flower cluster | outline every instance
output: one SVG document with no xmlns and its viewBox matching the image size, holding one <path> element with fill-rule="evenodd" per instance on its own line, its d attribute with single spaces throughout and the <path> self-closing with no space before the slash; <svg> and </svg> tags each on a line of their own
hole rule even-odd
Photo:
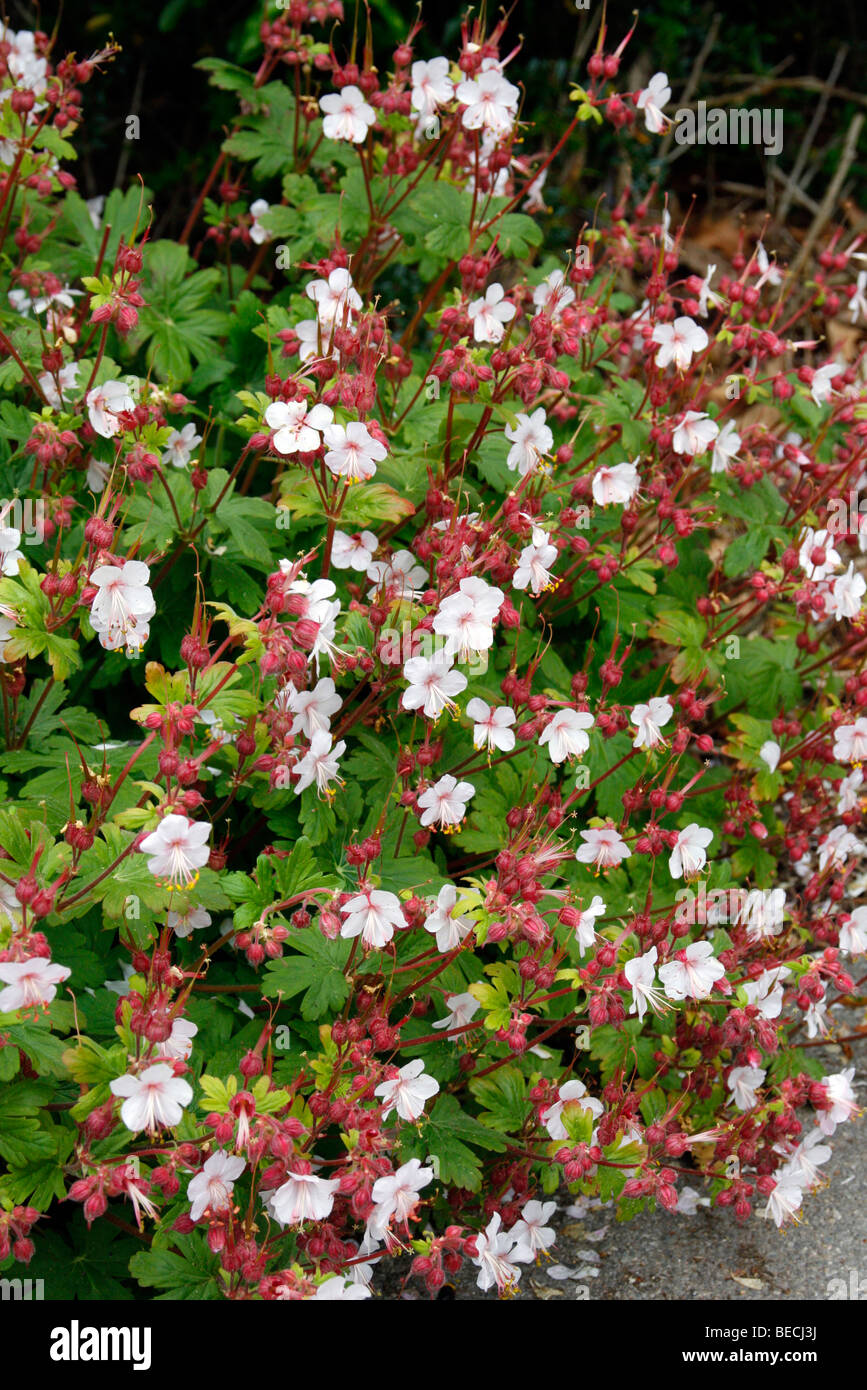
<svg viewBox="0 0 867 1390">
<path fill-rule="evenodd" d="M 820 1182 L 836 1128 L 857 1114 L 852 1067 L 826 1072 L 815 1049 L 841 1032 L 867 956 L 863 762 L 867 756 L 867 527 L 856 499 L 867 486 L 867 343 L 827 356 L 824 325 L 841 315 L 864 328 L 863 276 L 835 232 L 797 278 L 746 233 L 724 273 L 689 274 L 669 215 L 630 189 L 595 231 L 573 229 L 566 252 L 546 252 L 543 188 L 580 125 L 663 133 L 671 88 L 661 72 L 640 92 L 615 90 L 624 43 L 609 53 L 604 23 L 571 119 L 553 151 L 533 151 L 515 53 L 503 53 L 504 26 L 465 21 L 457 55 L 417 60 L 415 26 L 385 68 L 368 46 L 347 62 L 317 34 L 343 7 L 297 0 L 262 25 L 263 58 L 255 73 L 206 59 L 210 79 L 239 94 L 239 113 L 180 240 L 150 240 L 134 189 L 90 208 L 51 152 L 78 117 L 79 89 L 113 53 L 55 62 L 48 36 L 2 30 L 1 236 L 17 225 L 0 329 L 4 357 L 3 465 L 13 499 L 0 515 L 0 645 L 6 802 L 0 813 L 0 1076 L 24 1122 L 0 1172 L 0 1261 L 39 1259 L 39 1218 L 79 1209 L 88 1227 L 110 1212 L 131 1278 L 176 1297 L 189 1283 L 229 1298 L 356 1300 L 371 1297 L 382 1262 L 410 1251 L 405 1273 L 433 1292 L 465 1265 L 482 1288 L 508 1293 L 554 1242 L 558 1191 L 617 1206 L 620 1216 L 688 1209 L 683 1180 L 702 1181 L 714 1206 L 788 1222 Z M 193 258 L 186 245 L 201 216 L 208 228 Z"/>
</svg>

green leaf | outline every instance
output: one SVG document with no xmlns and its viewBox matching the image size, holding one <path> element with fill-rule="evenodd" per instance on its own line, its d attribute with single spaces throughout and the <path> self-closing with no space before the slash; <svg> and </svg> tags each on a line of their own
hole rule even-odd
<svg viewBox="0 0 867 1390">
<path fill-rule="evenodd" d="M 303 932 L 292 932 L 286 945 L 295 948 L 280 959 L 267 963 L 268 976 L 263 985 L 263 994 L 268 997 L 282 996 L 289 999 L 302 992 L 301 1015 L 305 1020 L 317 1020 L 340 1009 L 348 996 L 349 984 L 343 972 L 350 953 L 350 942 L 342 938 L 328 940 L 315 926 Z"/>
<path fill-rule="evenodd" d="M 208 73 L 210 84 L 222 90 L 235 92 L 245 99 L 255 94 L 255 76 L 244 69 L 216 57 L 207 57 L 196 62 L 194 66 Z"/>
<path fill-rule="evenodd" d="M 10 1046 L 20 1048 L 39 1074 L 65 1078 L 67 1072 L 64 1062 L 65 1043 L 51 1032 L 49 1020 L 43 1016 L 34 1021 L 17 1022 L 7 1026 L 3 1020 L 14 1015 L 0 1016 L 0 1030 L 8 1040 Z"/>
<path fill-rule="evenodd" d="M 629 1077 L 636 1069 L 641 1077 L 647 1078 L 653 1074 L 655 1064 L 653 1058 L 655 1044 L 652 1038 L 641 1036 L 642 1024 L 636 1019 L 631 1019 L 616 1027 L 607 1024 L 597 1028 L 592 1032 L 590 1056 L 600 1063 L 602 1084 L 606 1084 L 623 1068 Z"/>
<path fill-rule="evenodd" d="M 421 1138 L 428 1152 L 438 1159 L 440 1177 L 443 1181 L 474 1192 L 481 1189 L 481 1159 L 471 1146 L 502 1153 L 508 1145 L 505 1135 L 480 1123 L 464 1111 L 455 1097 L 449 1094 L 441 1094 L 437 1099 L 430 1114 L 421 1124 Z"/>
<path fill-rule="evenodd" d="M 129 1262 L 129 1271 L 142 1287 L 160 1289 L 157 1301 L 177 1300 L 182 1301 L 212 1301 L 221 1298 L 222 1294 L 218 1273 L 220 1259 L 209 1251 L 203 1234 L 196 1233 L 186 1236 L 174 1235 L 173 1240 L 176 1250 L 151 1247 L 150 1251 L 138 1251 Z"/>
<path fill-rule="evenodd" d="M 526 1079 L 517 1067 L 507 1066 L 500 1069 L 488 1077 L 470 1081 L 470 1090 L 479 1103 L 486 1108 L 480 1113 L 479 1120 L 487 1127 L 509 1133 L 520 1132 L 527 1117 L 529 1104 L 526 1094 Z"/>
<path fill-rule="evenodd" d="M 36 1253 L 28 1269 L 28 1276 L 44 1279 L 46 1298 L 55 1301 L 129 1301 L 134 1297 L 129 1284 L 128 1265 L 131 1253 L 139 1247 L 136 1240 L 120 1233 L 105 1221 L 96 1222 L 91 1229 L 87 1227 L 79 1211 L 67 1232 L 72 1242 L 71 1246 L 57 1232 L 49 1230 L 40 1233 L 36 1241 Z"/>
<path fill-rule="evenodd" d="M 527 258 L 532 248 L 540 246 L 543 241 L 543 233 L 541 227 L 528 215 L 521 213 L 509 213 L 498 219 L 491 229 L 491 240 L 498 234 L 498 248 L 504 256 L 522 260 Z"/>
<path fill-rule="evenodd" d="M 776 528 L 757 525 L 735 539 L 727 546 L 723 564 L 724 573 L 729 577 L 734 577 L 757 568 L 764 559 L 771 541 L 776 538 Z"/>
<path fill-rule="evenodd" d="M 146 245 L 144 252 L 143 285 L 147 305 L 140 310 L 138 326 L 129 336 L 129 346 L 135 351 L 147 344 L 146 361 L 162 379 L 183 383 L 192 375 L 192 359 L 200 361 L 216 356 L 217 339 L 228 330 L 228 316 L 212 305 L 216 289 L 221 281 L 220 272 L 212 268 L 188 274 L 194 264 L 186 249 L 173 241 L 162 240 Z"/>
</svg>

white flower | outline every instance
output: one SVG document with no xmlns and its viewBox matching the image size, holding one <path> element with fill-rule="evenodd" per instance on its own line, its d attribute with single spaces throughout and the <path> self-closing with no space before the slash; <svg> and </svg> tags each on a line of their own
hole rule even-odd
<svg viewBox="0 0 867 1390">
<path fill-rule="evenodd" d="M 295 400 L 288 402 L 271 402 L 264 414 L 264 420 L 269 429 L 274 430 L 273 447 L 279 454 L 286 455 L 298 452 L 305 453 L 317 451 L 321 444 L 320 433 L 333 422 L 333 411 L 327 406 L 318 403 L 310 408 L 305 400 Z"/>
<path fill-rule="evenodd" d="M 820 841 L 819 854 L 819 871 L 823 872 L 827 867 L 832 866 L 840 868 L 844 867 L 848 857 L 860 855 L 864 850 L 865 846 L 855 835 L 843 826 L 836 826 Z"/>
<path fill-rule="evenodd" d="M 706 348 L 709 340 L 706 331 L 688 316 L 680 316 L 675 319 L 673 323 L 663 322 L 654 327 L 650 340 L 660 346 L 655 360 L 657 367 L 664 368 L 673 363 L 681 373 L 689 367 L 693 356 Z"/>
<path fill-rule="evenodd" d="M 797 1184 L 809 1191 L 814 1190 L 822 1185 L 823 1178 L 818 1169 L 832 1157 L 832 1148 L 822 1142 L 825 1137 L 818 1127 L 807 1135 L 803 1141 L 795 1148 L 782 1172 L 790 1174 Z"/>
<path fill-rule="evenodd" d="M 293 734 L 303 733 L 309 740 L 319 730 L 329 731 L 332 717 L 341 707 L 342 703 L 341 697 L 337 694 L 333 678 L 327 677 L 319 680 L 314 688 L 300 692 L 293 690 L 288 699 L 288 706 L 295 716 L 291 728 Z"/>
<path fill-rule="evenodd" d="M 177 938 L 184 938 L 188 936 L 196 929 L 203 929 L 211 925 L 211 916 L 204 908 L 189 906 L 184 912 L 169 911 L 167 917 L 167 925 L 173 929 Z"/>
<path fill-rule="evenodd" d="M 582 958 L 586 950 L 592 948 L 596 940 L 595 923 L 596 918 L 603 915 L 606 910 L 606 905 L 600 895 L 594 895 L 588 907 L 582 910 L 575 932 L 575 937 L 579 946 L 579 953 Z"/>
<path fill-rule="evenodd" d="M 756 980 L 747 981 L 741 986 L 747 996 L 749 1004 L 755 1006 L 763 1017 L 770 1020 L 779 1017 L 783 1006 L 784 993 L 782 981 L 790 975 L 790 970 L 785 965 L 764 971 Z"/>
<path fill-rule="evenodd" d="M 230 1212 L 232 1204 L 231 1200 L 234 1182 L 244 1171 L 246 1164 L 243 1158 L 230 1155 L 224 1148 L 214 1152 L 205 1162 L 201 1171 L 192 1178 L 187 1189 L 187 1197 L 191 1204 L 190 1219 L 195 1223 L 205 1215 L 221 1216 Z"/>
<path fill-rule="evenodd" d="M 596 865 L 597 871 L 619 866 L 620 861 L 632 855 L 619 833 L 613 825 L 609 824 L 601 828 L 593 828 L 579 833 L 586 842 L 576 852 L 576 861 L 583 863 Z"/>
<path fill-rule="evenodd" d="M 261 223 L 260 219 L 270 211 L 270 206 L 266 200 L 260 198 L 255 200 L 250 206 L 249 210 L 252 221 L 249 234 L 252 242 L 257 245 L 261 245 L 272 239 L 272 235 Z"/>
<path fill-rule="evenodd" d="M 780 745 L 774 740 L 768 740 L 764 742 L 759 751 L 759 756 L 765 763 L 771 772 L 774 773 L 780 761 L 781 751 Z"/>
<path fill-rule="evenodd" d="M 850 299 L 850 323 L 855 324 L 859 316 L 867 321 L 867 271 L 859 271 L 853 293 Z"/>
<path fill-rule="evenodd" d="M 103 491 L 110 474 L 110 465 L 90 456 L 87 463 L 86 478 L 88 486 L 92 491 L 99 493 Z"/>
<path fill-rule="evenodd" d="M 198 1026 L 184 1018 L 175 1018 L 172 1024 L 172 1030 L 168 1038 L 157 1044 L 155 1056 L 170 1061 L 177 1060 L 186 1061 L 192 1053 L 194 1038 L 198 1032 Z"/>
<path fill-rule="evenodd" d="M 798 554 L 798 561 L 808 579 L 818 582 L 828 577 L 842 565 L 841 557 L 834 548 L 831 534 L 826 530 L 817 530 L 807 527 Z"/>
<path fill-rule="evenodd" d="M 124 642 L 130 650 L 140 648 L 148 638 L 150 620 L 156 612 L 156 605 L 149 584 L 150 570 L 144 562 L 128 561 L 120 565 L 100 565 L 92 572 L 88 582 L 97 587 L 98 592 L 91 605 L 90 622 L 103 647 L 112 651 Z"/>
<path fill-rule="evenodd" d="M 479 1002 L 469 993 L 449 995 L 444 1002 L 448 1012 L 446 1017 L 431 1024 L 434 1029 L 451 1030 L 462 1027 L 471 1022 L 480 1006 Z"/>
<path fill-rule="evenodd" d="M 360 936 L 364 945 L 369 948 L 381 949 L 392 939 L 395 929 L 403 929 L 406 924 L 399 900 L 394 893 L 376 889 L 366 888 L 343 905 L 340 910 L 346 918 L 341 927 L 341 937 L 348 938 Z"/>
<path fill-rule="evenodd" d="M 643 110 L 646 128 L 650 133 L 659 134 L 664 130 L 670 119 L 664 115 L 662 108 L 671 100 L 671 90 L 665 72 L 657 72 L 651 78 L 646 88 L 642 89 L 636 103 L 637 109 Z"/>
<path fill-rule="evenodd" d="M 454 85 L 449 77 L 449 60 L 442 55 L 429 61 L 414 61 L 410 73 L 412 90 L 411 95 L 411 103 L 412 109 L 419 112 L 422 118 L 428 118 L 436 113 L 439 106 L 450 101 L 454 95 Z"/>
<path fill-rule="evenodd" d="M 0 24 L 0 38 L 9 45 L 9 52 L 6 60 L 9 74 L 15 85 L 33 90 L 36 96 L 42 96 L 46 86 L 47 62 L 36 50 L 34 33 L 26 30 L 15 31 Z"/>
<path fill-rule="evenodd" d="M 730 463 L 737 458 L 737 452 L 741 446 L 742 441 L 732 421 L 727 421 L 714 442 L 711 467 L 711 473 L 727 472 Z"/>
<path fill-rule="evenodd" d="M 761 239 L 756 245 L 756 255 L 757 267 L 760 273 L 755 284 L 755 289 L 761 289 L 765 282 L 775 286 L 782 284 L 782 274 L 775 262 L 770 261 Z"/>
<path fill-rule="evenodd" d="M 457 892 L 453 885 L 447 884 L 440 889 L 434 910 L 427 916 L 424 924 L 425 930 L 436 936 L 438 950 L 443 954 L 458 947 L 470 932 L 473 923 L 468 919 L 454 914 L 457 898 Z"/>
<path fill-rule="evenodd" d="M 676 1211 L 680 1214 L 690 1217 L 695 1215 L 700 1206 L 710 1206 L 710 1199 L 699 1195 L 694 1188 L 686 1186 L 679 1191 Z"/>
<path fill-rule="evenodd" d="M 764 1213 L 766 1217 L 771 1217 L 779 1229 L 789 1219 L 797 1220 L 796 1214 L 802 1204 L 803 1194 L 793 1175 L 783 1172 L 771 1193 Z"/>
<path fill-rule="evenodd" d="M 717 264 L 709 264 L 699 291 L 699 306 L 698 311 L 701 317 L 707 317 L 711 304 L 715 307 L 722 304 L 723 300 L 710 287 L 717 268 Z"/>
<path fill-rule="evenodd" d="M 186 816 L 172 813 L 162 819 L 156 830 L 147 835 L 141 842 L 140 851 L 149 857 L 148 868 L 153 875 L 173 887 L 188 887 L 199 878 L 198 870 L 207 863 L 210 853 L 207 843 L 211 827 L 207 822 L 193 823 Z"/>
<path fill-rule="evenodd" d="M 474 341 L 478 343 L 499 343 L 504 336 L 505 326 L 516 314 L 516 308 L 514 304 L 504 299 L 505 292 L 502 285 L 496 282 L 489 285 L 484 296 L 473 301 L 468 307 L 468 315 L 473 324 Z"/>
<path fill-rule="evenodd" d="M 579 1080 L 571 1080 L 560 1086 L 557 1093 L 559 1099 L 550 1106 L 543 1107 L 540 1113 L 540 1119 L 552 1139 L 560 1141 L 568 1139 L 568 1134 L 562 1119 L 562 1112 L 566 1105 L 580 1102 L 580 1108 L 589 1111 L 594 1118 L 599 1118 L 604 1112 L 604 1107 L 599 1100 L 586 1094 L 586 1085 Z"/>
<path fill-rule="evenodd" d="M 71 362 L 63 367 L 55 374 L 48 372 L 41 374 L 38 379 L 38 383 L 47 402 L 53 408 L 58 410 L 62 408 L 64 398 L 74 396 L 80 367 L 79 362 Z"/>
<path fill-rule="evenodd" d="M 459 782 L 450 774 L 445 774 L 432 786 L 426 789 L 418 798 L 417 805 L 423 812 L 420 820 L 423 827 L 436 826 L 440 828 L 459 825 L 466 814 L 466 804 L 475 794 L 475 789 L 470 783 L 463 781 Z"/>
<path fill-rule="evenodd" d="M 369 127 L 376 122 L 376 111 L 366 101 L 363 94 L 356 85 L 348 85 L 338 93 L 330 93 L 320 99 L 319 106 L 324 115 L 323 132 L 326 138 L 360 144 L 366 140 Z"/>
<path fill-rule="evenodd" d="M 162 456 L 162 463 L 167 466 L 171 465 L 178 469 L 184 468 L 189 464 L 192 453 L 202 441 L 202 437 L 197 434 L 195 424 L 189 422 L 181 431 L 173 430 L 167 440 L 165 450 Z"/>
<path fill-rule="evenodd" d="M 753 943 L 779 934 L 784 924 L 786 894 L 784 889 L 766 890 L 754 890 L 748 893 L 745 904 L 738 914 L 737 923 L 747 926 L 747 940 Z"/>
<path fill-rule="evenodd" d="M 345 1302 L 360 1301 L 371 1297 L 371 1291 L 363 1284 L 351 1281 L 347 1282 L 344 1276 L 332 1275 L 323 1280 L 310 1301 L 340 1301 Z"/>
<path fill-rule="evenodd" d="M 659 977 L 668 998 L 677 1001 L 689 998 L 701 1000 L 709 997 L 716 982 L 725 977 L 725 968 L 713 955 L 713 945 L 707 941 L 698 941 L 692 943 L 659 968 Z"/>
<path fill-rule="evenodd" d="M 11 638 L 16 626 L 12 613 L 4 606 L 0 605 L 0 662 L 6 663 L 7 658 L 5 653 L 7 644 Z"/>
<path fill-rule="evenodd" d="M 867 955 L 867 907 L 862 906 L 854 909 L 847 923 L 840 928 L 839 937 L 840 949 L 853 956 Z M 0 1003 L 2 1003 L 2 996 L 0 996 Z"/>
<path fill-rule="evenodd" d="M 367 596 L 373 598 L 382 589 L 387 595 L 416 599 L 424 591 L 418 587 L 425 584 L 427 580 L 427 570 L 416 562 L 410 551 L 404 549 L 398 551 L 390 561 L 371 561 L 367 571 L 367 577 L 374 582 Z"/>
<path fill-rule="evenodd" d="M 597 504 L 602 506 L 615 505 L 628 505 L 639 491 L 640 479 L 636 465 L 637 459 L 632 462 L 624 462 L 611 466 L 604 466 L 594 473 L 592 481 L 592 495 Z"/>
<path fill-rule="evenodd" d="M 296 1173 L 290 1171 L 287 1181 L 274 1192 L 270 1199 L 269 1206 L 272 1214 L 281 1226 L 296 1225 L 308 1220 L 323 1221 L 330 1215 L 333 1205 L 335 1192 L 339 1186 L 339 1179 L 328 1180 L 310 1173 Z"/>
<path fill-rule="evenodd" d="M 403 674 L 409 686 L 402 694 L 401 705 L 408 710 L 422 710 L 427 718 L 437 719 L 444 709 L 456 710 L 454 698 L 466 688 L 467 680 L 464 675 L 453 669 L 453 657 L 447 648 L 436 652 L 430 659 L 423 657 L 409 658 L 404 665 Z"/>
<path fill-rule="evenodd" d="M 860 767 L 856 767 L 854 771 L 841 780 L 838 789 L 837 812 L 840 816 L 861 806 L 861 798 L 859 794 L 863 785 L 864 779 L 863 773 Z"/>
<path fill-rule="evenodd" d="M 512 127 L 520 98 L 520 91 L 493 68 L 480 72 L 475 80 L 464 81 L 458 85 L 455 95 L 458 101 L 466 107 L 462 115 L 462 123 L 465 129 L 472 130 L 483 128 L 498 138 L 507 135 Z"/>
<path fill-rule="evenodd" d="M 486 748 L 492 752 L 496 750 L 506 752 L 511 751 L 515 746 L 515 734 L 511 726 L 516 723 L 516 713 L 511 707 L 505 705 L 492 708 L 484 701 L 477 697 L 469 701 L 466 707 L 466 713 L 474 722 L 473 738 L 476 749 Z"/>
<path fill-rule="evenodd" d="M 551 566 L 556 562 L 558 555 L 558 548 L 550 542 L 548 535 L 542 528 L 533 526 L 532 531 L 532 543 L 523 548 L 519 557 L 519 562 L 513 577 L 513 588 L 524 590 L 529 586 L 533 594 L 537 595 L 552 585 Z"/>
<path fill-rule="evenodd" d="M 557 1210 L 557 1202 L 542 1203 L 531 1199 L 522 1209 L 521 1218 L 510 1229 L 509 1234 L 516 1242 L 510 1258 L 517 1262 L 533 1262 L 537 1257 L 538 1253 L 546 1251 L 556 1240 L 556 1231 L 545 1224 L 553 1217 Z"/>
<path fill-rule="evenodd" d="M 456 656 L 459 661 L 467 661 L 471 655 L 490 649 L 494 641 L 493 622 L 498 615 L 505 597 L 502 590 L 488 584 L 480 577 L 469 577 L 461 580 L 458 593 L 446 597 L 441 603 L 433 623 L 434 632 L 446 639 L 446 650 Z"/>
<path fill-rule="evenodd" d="M 423 1167 L 418 1158 L 413 1158 L 390 1175 L 376 1179 L 371 1191 L 371 1196 L 376 1208 L 368 1219 L 368 1226 L 373 1239 L 383 1239 L 392 1219 L 402 1224 L 408 1223 L 415 1213 L 418 1204 L 420 1191 L 433 1180 L 434 1169 Z"/>
<path fill-rule="evenodd" d="M 867 582 L 862 574 L 854 572 L 854 563 L 850 562 L 847 571 L 835 579 L 832 585 L 830 607 L 834 617 L 837 621 L 854 618 L 860 613 L 862 606 L 862 599 L 867 589 Z"/>
<path fill-rule="evenodd" d="M 506 460 L 508 468 L 513 471 L 517 469 L 520 476 L 524 477 L 530 472 L 544 466 L 543 456 L 553 448 L 553 435 L 546 423 L 546 412 L 541 406 L 530 415 L 521 412 L 516 415 L 517 423 L 515 427 L 507 426 L 504 431 L 506 439 L 513 443 Z"/>
<path fill-rule="evenodd" d="M 565 282 L 566 278 L 564 272 L 560 270 L 554 270 L 533 290 L 533 303 L 539 311 L 548 314 L 552 319 L 557 317 L 562 309 L 575 301 L 575 291 Z"/>
<path fill-rule="evenodd" d="M 362 422 L 350 422 L 345 428 L 339 424 L 329 424 L 324 431 L 324 441 L 328 448 L 325 458 L 325 464 L 334 475 L 346 478 L 350 482 L 366 481 L 376 473 L 376 464 L 387 456 L 386 446 L 371 435 Z"/>
<path fill-rule="evenodd" d="M 352 278 L 348 269 L 341 267 L 331 271 L 327 279 L 320 278 L 308 283 L 305 289 L 305 294 L 316 306 L 318 323 L 322 326 L 330 329 L 336 322 L 345 323 L 350 315 L 360 311 L 363 306 L 362 299 L 353 286 Z"/>
<path fill-rule="evenodd" d="M 40 314 L 56 305 L 63 309 L 74 309 L 74 299 L 82 295 L 84 291 L 74 290 L 67 285 L 63 285 L 59 289 L 48 292 L 35 300 L 33 306 L 35 314 Z M 57 323 L 57 315 L 49 315 L 49 327 L 53 319 Z"/>
<path fill-rule="evenodd" d="M 318 630 L 308 659 L 315 662 L 318 671 L 320 655 L 324 653 L 330 657 L 334 654 L 335 624 L 341 610 L 339 599 L 333 599 L 336 589 L 333 581 L 321 579 L 311 582 L 299 578 L 290 584 L 288 592 L 305 600 L 302 613 L 297 614 L 317 624 Z M 280 561 L 281 570 L 288 565 L 289 561 Z"/>
<path fill-rule="evenodd" d="M 630 715 L 631 722 L 636 725 L 637 731 L 632 747 L 652 749 L 665 742 L 659 729 L 669 722 L 674 713 L 672 704 L 667 697 L 654 697 L 648 703 L 636 705 Z"/>
<path fill-rule="evenodd" d="M 484 1233 L 478 1235 L 475 1239 L 477 1254 L 472 1260 L 480 1271 L 477 1277 L 477 1287 L 484 1292 L 495 1286 L 501 1291 L 511 1290 L 519 1281 L 523 1270 L 512 1262 L 511 1254 L 516 1243 L 512 1235 L 501 1231 L 501 1216 L 497 1211 L 491 1219 Z"/>
<path fill-rule="evenodd" d="M 654 945 L 649 951 L 626 962 L 623 970 L 632 991 L 632 1000 L 628 1013 L 637 1013 L 639 1020 L 643 1019 L 648 1006 L 654 1011 L 661 1010 L 665 1007 L 662 994 L 654 985 L 657 949 Z"/>
<path fill-rule="evenodd" d="M 867 755 L 867 717 L 861 716 L 853 724 L 839 725 L 835 732 L 833 751 L 835 759 L 840 762 L 851 762 L 859 765 Z"/>
<path fill-rule="evenodd" d="M 415 1123 L 424 1112 L 425 1102 L 438 1093 L 440 1089 L 438 1081 L 424 1073 L 424 1062 L 419 1059 L 414 1059 L 399 1069 L 398 1076 L 381 1084 L 375 1088 L 374 1094 L 381 1097 L 384 1106 L 383 1121 L 394 1109 L 403 1120 Z"/>
<path fill-rule="evenodd" d="M 832 392 L 832 381 L 845 370 L 839 363 L 831 362 L 819 368 L 814 373 L 811 388 L 811 394 L 815 403 L 820 406 L 828 400 Z"/>
<path fill-rule="evenodd" d="M 296 762 L 294 770 L 298 775 L 298 780 L 295 784 L 294 789 L 296 795 L 300 794 L 315 782 L 318 794 L 328 796 L 331 781 L 339 780 L 339 760 L 347 747 L 343 740 L 333 745 L 330 731 L 323 729 L 316 729 L 312 735 L 309 748 L 305 755 Z"/>
<path fill-rule="evenodd" d="M 0 575 L 12 577 L 18 574 L 20 562 L 24 557 L 19 548 L 22 533 L 17 528 L 9 528 L 0 528 Z"/>
<path fill-rule="evenodd" d="M 50 1004 L 56 996 L 57 986 L 71 976 L 70 968 L 54 963 L 43 957 L 31 957 L 23 961 L 8 961 L 0 963 L 0 980 L 6 987 L 0 991 L 0 1013 L 12 1013 L 20 1009 L 37 1008 Z"/>
<path fill-rule="evenodd" d="M 114 437 L 122 428 L 118 417 L 120 413 L 132 411 L 135 404 L 128 385 L 119 381 L 108 381 L 99 386 L 93 387 L 86 396 L 90 425 L 97 434 L 106 439 Z"/>
<path fill-rule="evenodd" d="M 586 730 L 593 726 L 594 722 L 593 716 L 588 712 L 565 708 L 558 711 L 546 726 L 539 738 L 539 746 L 547 746 L 552 763 L 557 764 L 573 757 L 581 756 L 590 747 L 590 740 Z"/>
<path fill-rule="evenodd" d="M 703 454 L 718 436 L 719 428 L 704 412 L 687 411 L 673 432 L 673 449 L 678 453 L 696 456 Z"/>
<path fill-rule="evenodd" d="M 378 545 L 377 537 L 371 531 L 364 531 L 359 534 L 349 535 L 339 530 L 335 530 L 333 538 L 331 556 L 331 562 L 334 568 L 343 570 L 350 568 L 361 573 L 366 573 Z"/>
<path fill-rule="evenodd" d="M 146 1131 L 151 1134 L 163 1127 L 170 1128 L 180 1123 L 184 1109 L 193 1099 L 193 1089 L 183 1078 L 175 1076 L 172 1067 L 163 1061 L 148 1067 L 137 1076 L 126 1074 L 110 1082 L 110 1089 L 113 1095 L 125 1098 L 120 1112 L 123 1123 L 133 1132 Z"/>
<path fill-rule="evenodd" d="M 851 1083 L 855 1073 L 854 1066 L 841 1072 L 824 1077 L 822 1083 L 825 1087 L 830 1108 L 819 1111 L 817 1118 L 819 1126 L 823 1134 L 830 1137 L 839 1124 L 846 1122 L 859 1113 L 856 1097 Z"/>
<path fill-rule="evenodd" d="M 727 1084 L 735 1105 L 740 1111 L 747 1111 L 755 1107 L 758 1101 L 756 1090 L 765 1080 L 766 1072 L 759 1068 L 744 1066 L 734 1068 L 730 1071 Z"/>
<path fill-rule="evenodd" d="M 676 843 L 669 859 L 669 870 L 673 878 L 683 877 L 688 880 L 698 875 L 705 866 L 707 859 L 706 851 L 713 838 L 713 829 L 703 828 L 693 822 L 678 832 Z"/>
</svg>

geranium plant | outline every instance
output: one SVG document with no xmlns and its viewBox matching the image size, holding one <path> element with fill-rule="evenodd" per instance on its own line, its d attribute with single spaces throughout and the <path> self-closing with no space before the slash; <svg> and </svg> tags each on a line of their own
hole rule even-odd
<svg viewBox="0 0 867 1390">
<path fill-rule="evenodd" d="M 264 24 L 256 71 L 211 58 L 200 64 L 238 109 L 180 239 L 154 239 L 143 185 L 86 204 L 70 171 L 83 89 L 114 55 L 59 56 L 44 33 L 2 31 L 0 141 L 2 527 L 0 534 L 4 805 L 0 814 L 0 1269 L 31 1260 L 60 1284 L 71 1246 L 91 1297 L 129 1296 L 134 1284 L 167 1298 L 367 1298 L 388 1259 L 433 1293 L 465 1264 L 482 1288 L 508 1292 L 554 1240 L 553 1203 L 560 1189 L 613 1204 L 622 1220 L 656 1204 L 674 1212 L 685 1184 L 704 1183 L 715 1206 L 790 1221 L 819 1182 L 835 1128 L 856 1112 L 851 1069 L 826 1074 L 813 1049 L 845 1023 L 867 948 L 860 823 L 867 734 L 864 526 L 857 499 L 867 480 L 865 355 L 830 357 L 824 335 L 835 315 L 864 325 L 864 273 L 836 234 L 798 277 L 746 236 L 728 274 L 686 274 L 661 193 L 638 189 L 579 230 L 568 253 L 546 251 L 546 191 L 572 141 L 603 121 L 645 144 L 667 129 L 665 74 L 639 92 L 618 89 L 622 50 L 604 28 L 557 144 L 539 151 L 503 26 L 466 21 L 457 53 L 419 60 L 417 25 L 388 60 L 330 4 L 291 0 Z"/>
</svg>

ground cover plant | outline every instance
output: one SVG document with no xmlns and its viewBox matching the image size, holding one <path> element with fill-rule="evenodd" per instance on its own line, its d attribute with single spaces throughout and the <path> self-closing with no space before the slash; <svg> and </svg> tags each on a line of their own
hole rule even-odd
<svg viewBox="0 0 867 1390">
<path fill-rule="evenodd" d="M 746 234 L 728 273 L 685 274 L 661 190 L 631 189 L 582 229 L 568 257 L 545 253 L 545 193 L 578 130 L 607 122 L 638 143 L 668 130 L 666 74 L 636 92 L 617 86 L 629 35 L 604 29 L 556 141 L 538 149 L 503 26 L 468 18 L 456 53 L 418 61 L 415 26 L 391 55 L 337 4 L 293 0 L 263 22 L 258 66 L 206 59 L 209 80 L 237 97 L 237 114 L 178 241 L 151 237 L 152 204 L 141 182 L 89 204 L 75 191 L 75 136 L 90 83 L 111 81 L 112 47 L 86 57 L 56 53 L 47 34 L 5 28 L 0 46 L 0 333 L 2 781 L 0 828 L 0 1269 L 44 1274 L 53 1296 L 180 1298 L 366 1299 L 389 1260 L 431 1294 L 465 1265 L 505 1295 L 550 1247 L 556 1193 L 603 1199 L 626 1221 L 656 1203 L 675 1213 L 699 1187 L 732 1219 L 796 1220 L 821 1178 L 836 1127 L 857 1113 L 850 1068 L 826 1076 L 814 1049 L 852 1030 L 867 944 L 861 823 L 867 712 L 863 489 L 867 483 L 866 254 L 834 230 L 796 275 Z M 841 318 L 855 330 L 830 352 L 828 326 Z"/>
</svg>

